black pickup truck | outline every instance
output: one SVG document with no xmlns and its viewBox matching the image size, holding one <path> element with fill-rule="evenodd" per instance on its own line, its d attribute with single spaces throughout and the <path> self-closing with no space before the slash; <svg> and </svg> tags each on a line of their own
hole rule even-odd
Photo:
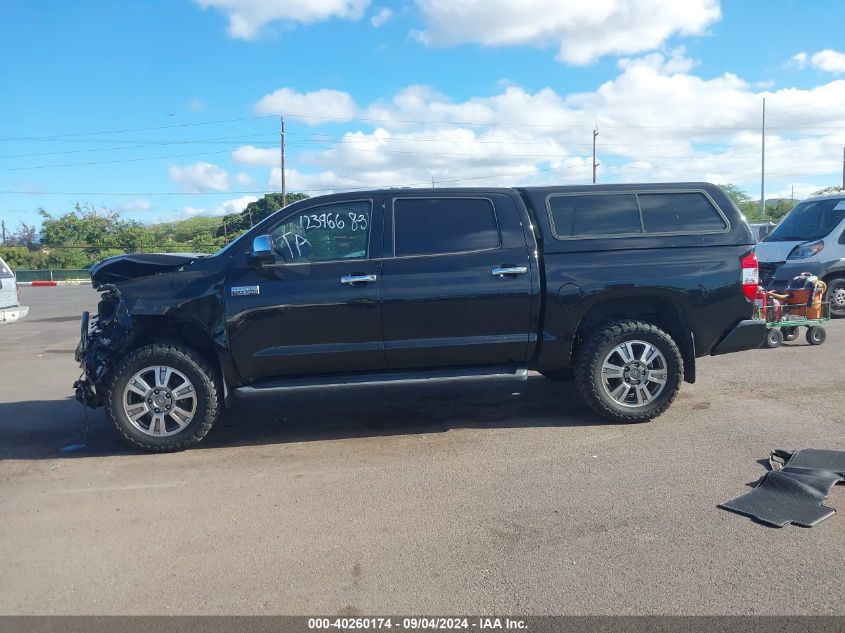
<svg viewBox="0 0 845 633">
<path fill-rule="evenodd" d="M 707 183 L 633 185 L 478 189 L 393 189 L 330 195 L 301 201 L 275 213 L 214 255 L 178 254 L 125 255 L 108 259 L 91 268 L 92 280 L 102 297 L 93 320 L 84 314 L 77 356 L 84 373 L 75 385 L 77 398 L 88 407 L 105 406 L 114 425 L 131 443 L 151 451 L 179 450 L 201 441 L 234 397 L 374 383 L 491 378 L 524 378 L 531 369 L 553 380 L 573 376 L 579 393 L 595 412 L 622 422 L 646 421 L 665 411 L 684 381 L 695 381 L 695 358 L 758 347 L 764 337 L 764 324 L 751 319 L 758 275 L 753 236 L 742 215 L 718 187 Z"/>
</svg>

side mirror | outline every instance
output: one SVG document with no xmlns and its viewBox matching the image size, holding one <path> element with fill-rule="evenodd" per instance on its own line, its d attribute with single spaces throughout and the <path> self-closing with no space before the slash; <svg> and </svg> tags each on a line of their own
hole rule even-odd
<svg viewBox="0 0 845 633">
<path fill-rule="evenodd" d="M 249 258 L 255 263 L 262 263 L 273 262 L 275 259 L 270 235 L 262 235 L 256 236 L 253 241 L 252 251 L 249 254 Z"/>
</svg>

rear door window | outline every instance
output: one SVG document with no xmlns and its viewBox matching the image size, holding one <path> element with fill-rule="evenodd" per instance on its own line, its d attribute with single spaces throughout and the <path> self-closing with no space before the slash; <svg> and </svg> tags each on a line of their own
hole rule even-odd
<svg viewBox="0 0 845 633">
<path fill-rule="evenodd" d="M 724 219 L 705 195 L 699 192 L 685 192 L 681 193 L 637 193 L 642 214 L 644 227 L 647 233 L 680 232 L 688 232 L 695 233 L 725 230 L 726 226 Z"/>
<path fill-rule="evenodd" d="M 11 277 L 14 275 L 10 269 L 2 259 L 0 259 L 0 278 L 5 277 Z"/>
<path fill-rule="evenodd" d="M 555 236 L 560 238 L 577 237 L 598 237 L 641 233 L 642 229 L 636 196 L 633 192 L 622 194 L 591 194 L 550 196 L 549 204 Z"/>
<path fill-rule="evenodd" d="M 396 257 L 456 253 L 492 249 L 500 246 L 500 237 L 494 207 L 489 199 L 477 198 L 396 198 L 394 202 L 394 248 Z"/>
</svg>

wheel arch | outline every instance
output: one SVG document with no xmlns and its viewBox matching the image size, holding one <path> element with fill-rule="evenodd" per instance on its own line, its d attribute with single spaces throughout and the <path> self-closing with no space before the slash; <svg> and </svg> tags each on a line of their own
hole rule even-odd
<svg viewBox="0 0 845 633">
<path fill-rule="evenodd" d="M 227 376 L 221 356 L 210 333 L 202 324 L 187 318 L 175 318 L 167 316 L 146 315 L 133 317 L 135 328 L 130 349 L 136 349 L 151 343 L 171 343 L 186 347 L 200 354 L 207 363 L 218 372 L 217 378 L 222 384 L 224 400 L 228 400 L 229 391 Z"/>
<path fill-rule="evenodd" d="M 623 294 L 615 293 L 611 296 L 598 297 L 583 308 L 579 317 L 570 354 L 570 365 L 574 360 L 580 347 L 589 333 L 607 323 L 627 319 L 644 321 L 659 327 L 669 334 L 679 347 L 684 364 L 684 381 L 691 383 L 695 383 L 695 348 L 694 333 L 686 310 L 681 299 L 668 293 L 650 292 L 629 292 Z"/>
</svg>

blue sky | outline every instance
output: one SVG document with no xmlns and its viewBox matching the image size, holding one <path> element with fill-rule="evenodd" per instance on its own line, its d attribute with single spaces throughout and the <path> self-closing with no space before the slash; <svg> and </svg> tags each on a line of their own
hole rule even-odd
<svg viewBox="0 0 845 633">
<path fill-rule="evenodd" d="M 0 9 L 0 217 L 11 227 L 36 221 L 39 206 L 57 215 L 79 203 L 114 209 L 145 222 L 237 211 L 262 192 L 278 189 L 278 113 L 287 114 L 289 189 L 310 192 L 429 183 L 463 185 L 581 183 L 591 180 L 591 130 L 597 123 L 600 182 L 708 179 L 739 184 L 756 197 L 760 189 L 760 107 L 765 96 L 769 114 L 766 196 L 808 193 L 817 187 L 840 183 L 845 132 L 845 49 L 840 32 L 845 6 L 837 1 L 608 0 L 602 3 L 549 0 L 409 0 L 401 3 L 360 0 L 184 0 L 133 2 L 12 0 Z"/>
</svg>

